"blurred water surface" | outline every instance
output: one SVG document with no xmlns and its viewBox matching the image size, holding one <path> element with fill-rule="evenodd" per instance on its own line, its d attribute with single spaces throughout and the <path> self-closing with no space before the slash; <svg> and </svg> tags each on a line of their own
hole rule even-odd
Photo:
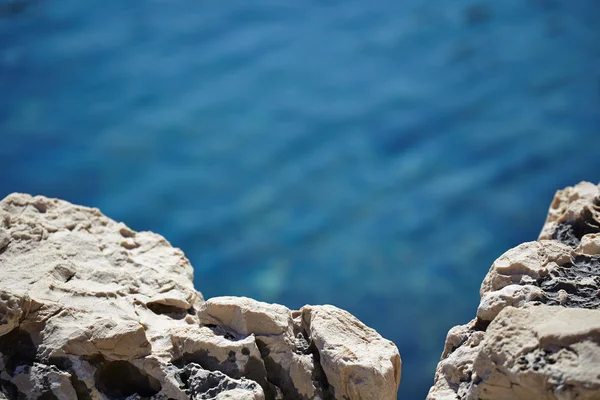
<svg viewBox="0 0 600 400">
<path fill-rule="evenodd" d="M 584 180 L 599 181 L 600 159 L 600 6 L 596 0 L 416 1 L 310 1 L 69 0 L 0 1 L 0 197 L 14 191 L 53 196 L 102 209 L 104 213 L 139 230 L 154 230 L 185 251 L 195 268 L 196 285 L 206 296 L 243 295 L 296 308 L 306 304 L 330 303 L 346 309 L 396 343 L 402 354 L 404 371 L 400 393 L 403 399 L 422 399 L 427 394 L 448 328 L 474 317 L 480 283 L 493 260 L 510 247 L 537 237 L 555 189 Z"/>
</svg>

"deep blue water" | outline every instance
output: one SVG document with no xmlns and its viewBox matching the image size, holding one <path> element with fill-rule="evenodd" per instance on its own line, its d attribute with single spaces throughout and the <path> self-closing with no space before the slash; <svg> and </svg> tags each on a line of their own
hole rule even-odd
<svg viewBox="0 0 600 400">
<path fill-rule="evenodd" d="M 494 259 L 513 245 L 536 238 L 555 190 L 582 180 L 600 181 L 600 5 L 597 0 L 412 1 L 326 1 L 42 0 L 0 0 L 0 197 L 14 191 L 53 196 L 102 209 L 104 213 L 139 230 L 154 230 L 185 251 L 195 268 L 196 286 L 207 296 L 244 295 L 297 308 L 305 304 L 331 303 L 348 310 L 397 344 L 403 357 L 402 399 L 423 399 L 431 383 L 447 330 L 474 317 L 480 282 Z"/>
</svg>

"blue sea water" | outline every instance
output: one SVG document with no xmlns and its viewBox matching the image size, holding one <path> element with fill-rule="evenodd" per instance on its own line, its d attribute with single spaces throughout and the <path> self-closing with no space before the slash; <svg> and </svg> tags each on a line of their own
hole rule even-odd
<svg viewBox="0 0 600 400">
<path fill-rule="evenodd" d="M 185 251 L 195 268 L 195 283 L 205 296 L 241 295 L 298 308 L 305 304 L 332 304 L 348 310 L 397 344 L 404 360 L 400 398 L 421 400 L 427 394 L 448 328 L 474 317 L 480 283 L 494 259 L 513 246 L 536 238 L 555 190 L 582 180 L 600 181 L 600 4 L 595 0 L 416 1 L 352 0 L 308 1 L 71 0 L 0 0 L 0 197 L 15 191 L 42 194 L 101 208 L 104 213 L 139 230 L 154 230 Z"/>
</svg>

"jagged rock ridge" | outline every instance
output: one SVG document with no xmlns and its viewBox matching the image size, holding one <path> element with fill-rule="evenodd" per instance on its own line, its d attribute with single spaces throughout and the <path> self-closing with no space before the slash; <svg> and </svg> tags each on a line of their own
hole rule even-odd
<svg viewBox="0 0 600 400">
<path fill-rule="evenodd" d="M 546 222 L 537 241 L 522 244 L 508 251 L 494 262 L 483 282 L 480 291 L 481 299 L 476 318 L 465 325 L 454 327 L 449 331 L 441 360 L 436 370 L 435 382 L 428 395 L 429 400 L 456 399 L 535 400 L 600 400 L 600 186 L 583 182 L 575 186 L 558 191 L 550 207 Z"/>
<path fill-rule="evenodd" d="M 0 399 L 80 400 L 126 399 L 180 400 L 189 399 L 395 399 L 400 380 L 401 362 L 397 347 L 348 313 L 333 306 L 306 306 L 296 312 L 280 305 L 263 303 L 247 298 L 222 297 L 205 300 L 192 284 L 192 268 L 182 252 L 154 233 L 135 231 L 104 216 L 96 209 L 76 206 L 64 201 L 14 193 L 0 202 Z"/>
</svg>

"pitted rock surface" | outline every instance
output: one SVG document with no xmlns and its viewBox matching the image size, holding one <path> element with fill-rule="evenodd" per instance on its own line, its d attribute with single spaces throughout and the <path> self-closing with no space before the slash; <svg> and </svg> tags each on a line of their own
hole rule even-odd
<svg viewBox="0 0 600 400">
<path fill-rule="evenodd" d="M 558 191 L 549 209 L 547 220 L 537 241 L 522 244 L 508 251 L 496 260 L 483 281 L 480 292 L 481 299 L 476 318 L 467 324 L 450 330 L 428 399 L 522 399 L 561 400 L 565 399 L 600 400 L 600 281 L 600 186 L 584 182 Z"/>
<path fill-rule="evenodd" d="M 557 192 L 551 204 L 546 222 L 538 239 L 554 239 L 575 248 L 579 245 L 583 237 L 588 234 L 600 232 L 600 186 L 587 182 L 583 182 L 573 187 L 568 187 Z"/>
<path fill-rule="evenodd" d="M 149 232 L 136 232 L 106 217 L 97 209 L 78 206 L 60 200 L 14 193 L 0 202 L 0 399 L 57 399 L 61 400 L 148 399 L 156 400 L 213 399 L 395 399 L 400 380 L 401 358 L 396 347 L 346 312 L 331 306 L 306 306 L 298 311 L 245 298 L 221 297 L 205 301 L 193 285 L 193 269 L 181 250 L 173 248 L 163 237 Z"/>
</svg>

